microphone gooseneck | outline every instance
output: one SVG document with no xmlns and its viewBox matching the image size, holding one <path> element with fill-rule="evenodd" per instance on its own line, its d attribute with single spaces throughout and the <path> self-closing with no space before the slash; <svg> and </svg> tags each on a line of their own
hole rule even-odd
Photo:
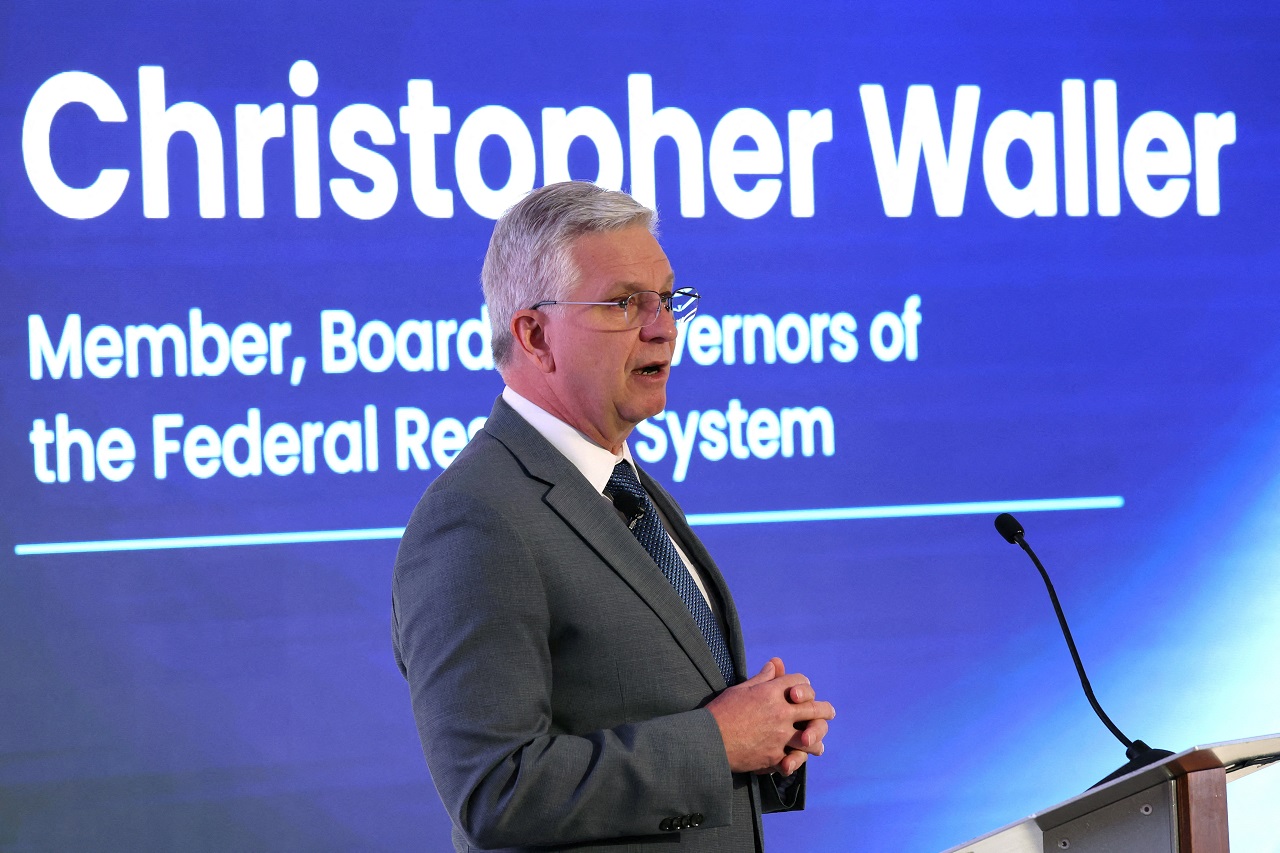
<svg viewBox="0 0 1280 853">
<path fill-rule="evenodd" d="M 1131 740 L 1121 731 L 1105 712 L 1095 696 L 1071 633 L 1055 589 L 1045 568 L 1033 550 L 1025 540 L 1023 527 L 1010 513 L 1003 513 L 995 518 L 995 528 L 1008 543 L 1018 545 L 1027 553 L 1043 579 L 1086 697 L 1097 716 L 1116 738 L 1125 746 L 1128 763 L 1099 782 L 1094 787 L 1105 783 L 1146 765 L 1154 763 L 1173 754 L 1167 750 L 1153 749 L 1141 740 Z"/>
</svg>

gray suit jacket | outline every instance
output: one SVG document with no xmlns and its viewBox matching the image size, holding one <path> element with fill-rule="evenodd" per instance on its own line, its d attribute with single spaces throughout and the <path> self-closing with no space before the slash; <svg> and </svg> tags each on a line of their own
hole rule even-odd
<svg viewBox="0 0 1280 853">
<path fill-rule="evenodd" d="M 397 660 L 409 683 L 413 709 L 431 776 L 453 822 L 457 851 L 553 849 L 635 851 L 677 847 L 701 851 L 762 851 L 760 812 L 782 807 L 770 778 L 765 776 L 765 804 L 757 776 L 730 773 L 720 733 L 705 704 L 726 685 L 705 641 L 681 599 L 612 507 L 554 447 L 499 398 L 484 428 L 428 489 L 413 513 L 399 549 L 393 583 L 393 637 Z M 699 566 L 724 615 L 727 637 L 739 674 L 746 671 L 739 620 L 722 575 L 666 492 L 641 471 L 641 479 L 690 559 Z"/>
</svg>

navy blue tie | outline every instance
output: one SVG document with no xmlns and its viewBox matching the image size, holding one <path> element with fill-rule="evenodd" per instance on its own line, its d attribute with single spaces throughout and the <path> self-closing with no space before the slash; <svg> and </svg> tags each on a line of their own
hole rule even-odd
<svg viewBox="0 0 1280 853">
<path fill-rule="evenodd" d="M 650 555 L 685 603 L 708 645 L 720 671 L 728 685 L 735 684 L 735 672 L 731 656 L 718 620 L 680 557 L 655 508 L 629 463 L 625 459 L 616 465 L 604 492 L 627 517 L 629 529 Z"/>
</svg>

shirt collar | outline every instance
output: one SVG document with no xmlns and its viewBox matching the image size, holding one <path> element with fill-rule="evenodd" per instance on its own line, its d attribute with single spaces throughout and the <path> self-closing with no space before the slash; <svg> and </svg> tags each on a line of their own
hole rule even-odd
<svg viewBox="0 0 1280 853">
<path fill-rule="evenodd" d="M 597 492 L 603 493 L 617 463 L 624 459 L 634 465 L 628 444 L 624 441 L 621 453 L 616 455 L 587 438 L 585 434 L 523 397 L 508 386 L 502 391 L 502 398 L 541 435 L 574 465 Z"/>
</svg>

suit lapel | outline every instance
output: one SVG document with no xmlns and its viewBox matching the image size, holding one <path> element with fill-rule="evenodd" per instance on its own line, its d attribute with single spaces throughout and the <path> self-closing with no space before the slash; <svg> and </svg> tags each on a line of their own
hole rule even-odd
<svg viewBox="0 0 1280 853">
<path fill-rule="evenodd" d="M 617 573 L 663 622 L 712 689 L 719 690 L 726 686 L 707 644 L 683 601 L 643 547 L 628 530 L 610 503 L 591 486 L 578 470 L 528 423 L 499 397 L 484 428 L 513 454 L 530 477 L 549 486 L 542 500 Z M 726 620 L 731 609 L 719 572 L 714 571 L 715 582 L 722 601 L 726 602 Z M 679 526 L 688 529 L 664 493 L 660 506 L 665 514 L 675 511 L 680 519 Z M 730 648 L 741 649 L 741 642 L 738 638 Z M 694 537 L 681 537 L 682 545 Z M 736 632 L 736 614 L 732 620 Z"/>
</svg>

